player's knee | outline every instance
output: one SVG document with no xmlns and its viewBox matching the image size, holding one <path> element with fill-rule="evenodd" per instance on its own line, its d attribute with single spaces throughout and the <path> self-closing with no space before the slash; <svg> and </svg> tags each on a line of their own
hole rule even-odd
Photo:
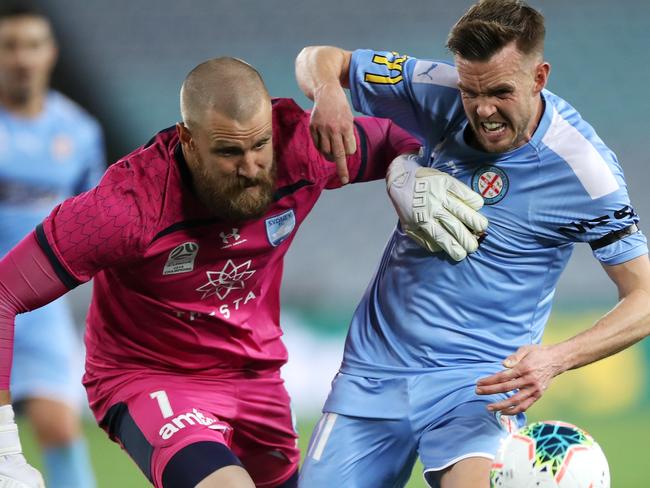
<svg viewBox="0 0 650 488">
<path fill-rule="evenodd" d="M 34 431 L 36 437 L 40 445 L 44 447 L 57 447 L 69 445 L 79 438 L 81 434 L 80 420 L 78 414 L 71 408 L 63 403 L 45 399 L 34 399 L 27 401 L 25 410 Z"/>
<path fill-rule="evenodd" d="M 207 441 L 192 443 L 178 451 L 170 460 L 164 468 L 162 478 L 164 488 L 188 488 L 192 487 L 209 488 L 218 486 L 232 488 L 253 488 L 254 484 L 246 472 L 237 456 L 225 445 L 217 442 Z"/>
<path fill-rule="evenodd" d="M 45 447 L 58 447 L 70 445 L 78 439 L 81 435 L 80 428 L 76 423 L 70 422 L 63 425 L 45 421 L 46 422 L 33 423 L 35 435 L 41 445 Z"/>
</svg>

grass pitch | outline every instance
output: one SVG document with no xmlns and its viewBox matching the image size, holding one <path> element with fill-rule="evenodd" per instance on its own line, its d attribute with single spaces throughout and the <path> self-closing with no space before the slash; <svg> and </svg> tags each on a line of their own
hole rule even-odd
<svg viewBox="0 0 650 488">
<path fill-rule="evenodd" d="M 577 425 L 589 432 L 602 447 L 609 461 L 613 488 L 650 488 L 650 339 L 612 357 L 576 371 L 567 373 L 557 378 L 543 397 L 529 412 L 529 421 L 544 420 L 563 420 Z M 89 420 L 84 426 L 98 483 L 98 488 L 142 488 L 150 486 L 142 473 L 118 445 L 109 441 L 105 433 Z M 556 343 L 591 325 L 600 316 L 597 312 L 587 313 L 582 312 L 574 314 L 557 314 L 552 317 L 545 335 L 545 342 Z M 35 447 L 29 426 L 20 421 L 20 430 L 27 459 L 38 468 L 42 467 L 40 455 Z M 317 420 L 317 415 L 308 415 L 299 421 L 300 446 L 304 455 L 313 428 Z M 422 466 L 417 464 L 407 488 L 427 488 L 422 476 Z"/>
<path fill-rule="evenodd" d="M 574 415 L 566 416 L 562 419 L 577 424 L 589 431 L 602 446 L 609 460 L 612 477 L 612 486 L 616 488 L 640 488 L 650 486 L 650 470 L 648 463 L 650 428 L 650 413 L 645 410 L 607 418 L 599 417 L 578 417 Z M 89 421 L 85 426 L 85 430 L 97 479 L 99 488 L 144 488 L 150 485 L 127 455 L 115 444 L 109 441 L 106 434 Z M 27 457 L 37 468 L 42 467 L 41 458 L 34 444 L 29 426 L 21 422 L 20 427 L 24 450 Z M 316 418 L 299 422 L 301 438 L 301 448 L 304 454 Z M 422 478 L 422 466 L 417 464 L 407 488 L 427 488 Z"/>
</svg>

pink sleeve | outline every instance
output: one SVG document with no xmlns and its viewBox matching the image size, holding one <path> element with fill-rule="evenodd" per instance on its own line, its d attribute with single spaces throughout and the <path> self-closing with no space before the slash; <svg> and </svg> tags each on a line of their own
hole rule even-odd
<svg viewBox="0 0 650 488">
<path fill-rule="evenodd" d="M 140 189 L 149 186 L 140 173 L 144 170 L 134 168 L 125 160 L 110 167 L 97 187 L 68 200 L 57 206 L 38 228 L 36 232 L 39 244 L 67 275 L 65 282 L 70 288 L 89 280 L 94 274 L 107 267 L 120 264 L 140 255 L 145 245 L 145 237 L 152 229 L 156 219 L 147 216 L 155 213 L 159 205 L 148 193 L 151 189 Z"/>
<path fill-rule="evenodd" d="M 357 141 L 357 152 L 353 155 L 348 157 L 348 167 L 352 183 L 370 181 L 384 178 L 388 167 L 394 158 L 403 153 L 417 153 L 421 144 L 407 132 L 389 120 L 371 117 L 356 117 L 354 122 Z M 340 183 L 334 167 L 334 174 L 329 180 L 326 188 L 330 189 L 339 187 Z"/>
<path fill-rule="evenodd" d="M 14 322 L 16 314 L 39 308 L 66 293 L 68 289 L 64 284 L 45 253 L 38 244 L 36 236 L 33 231 L 7 254 L 0 262 L 0 274 L 2 278 L 0 282 L 0 389 L 5 390 L 9 388 L 9 382 L 13 351 Z"/>
</svg>

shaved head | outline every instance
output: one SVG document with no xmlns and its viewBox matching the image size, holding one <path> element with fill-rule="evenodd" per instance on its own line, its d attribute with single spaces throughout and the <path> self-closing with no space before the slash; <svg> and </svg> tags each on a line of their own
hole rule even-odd
<svg viewBox="0 0 650 488">
<path fill-rule="evenodd" d="M 181 88 L 180 103 L 182 119 L 185 125 L 190 129 L 202 123 L 207 112 L 214 111 L 234 121 L 246 121 L 259 111 L 262 104 L 270 102 L 270 97 L 262 79 L 260 75 L 252 66 L 241 60 L 229 57 L 222 57 L 205 61 L 194 68 L 187 76 Z"/>
<path fill-rule="evenodd" d="M 223 57 L 206 61 L 197 66 L 188 74 L 182 86 L 180 95 L 182 119 L 176 126 L 185 161 L 192 176 L 193 189 L 201 202 L 216 216 L 229 221 L 240 221 L 258 217 L 264 214 L 272 201 L 275 184 L 275 170 L 273 144 L 273 112 L 271 100 L 260 74 L 246 62 L 230 57 Z"/>
</svg>

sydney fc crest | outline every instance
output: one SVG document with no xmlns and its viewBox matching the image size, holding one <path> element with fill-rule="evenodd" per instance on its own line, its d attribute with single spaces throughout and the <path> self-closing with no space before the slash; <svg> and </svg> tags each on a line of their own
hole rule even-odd
<svg viewBox="0 0 650 488">
<path fill-rule="evenodd" d="M 494 166 L 483 166 L 476 171 L 472 178 L 472 189 L 482 196 L 486 205 L 492 205 L 497 203 L 505 197 L 509 188 L 509 179 L 504 171 Z"/>
<path fill-rule="evenodd" d="M 266 219 L 265 222 L 267 236 L 269 241 L 272 246 L 276 247 L 289 237 L 295 226 L 296 221 L 293 208 L 278 215 Z"/>
</svg>

